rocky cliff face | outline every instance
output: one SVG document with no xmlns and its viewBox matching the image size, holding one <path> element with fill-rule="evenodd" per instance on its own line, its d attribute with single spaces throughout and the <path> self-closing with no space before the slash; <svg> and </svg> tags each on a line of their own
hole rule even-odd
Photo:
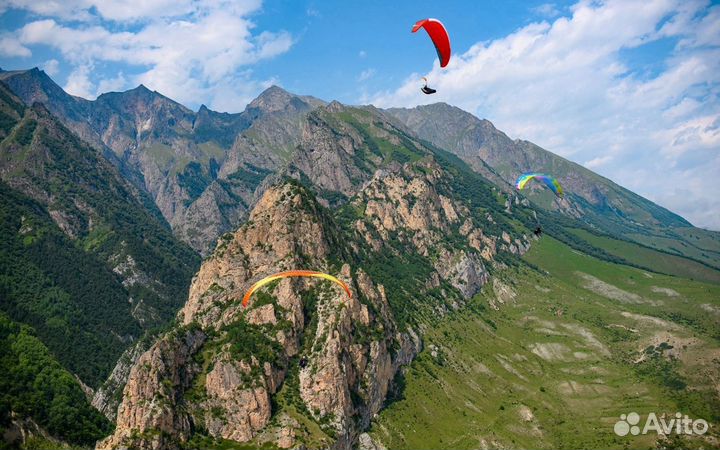
<svg viewBox="0 0 720 450">
<path fill-rule="evenodd" d="M 348 449 L 381 406 L 398 367 L 409 362 L 420 349 L 420 340 L 411 329 L 399 330 L 393 320 L 383 287 L 376 284 L 362 269 L 339 261 L 349 251 L 332 220 L 306 189 L 292 182 L 269 188 L 254 209 L 247 223 L 234 233 L 223 236 L 213 256 L 205 262 L 193 282 L 189 300 L 179 315 L 182 326 L 160 339 L 133 367 L 118 413 L 117 432 L 98 447 L 170 448 L 201 436 L 245 442 L 273 442 L 283 448 L 305 443 L 313 448 L 335 446 Z M 307 279 L 285 279 L 256 294 L 246 311 L 239 302 L 252 281 L 272 273 L 300 266 L 334 273 L 351 286 L 352 299 L 334 285 Z M 309 421 L 316 424 L 310 431 L 300 424 Z"/>
<path fill-rule="evenodd" d="M 91 399 L 91 404 L 111 421 L 115 422 L 117 418 L 117 411 L 121 401 L 124 388 L 129 378 L 131 369 L 136 364 L 138 360 L 149 348 L 152 343 L 152 337 L 148 336 L 139 340 L 135 343 L 122 354 L 110 375 L 100 388 L 97 389 Z"/>
<path fill-rule="evenodd" d="M 334 214 L 321 205 L 310 191 L 297 182 L 288 180 L 265 191 L 246 221 L 236 232 L 222 235 L 213 255 L 205 261 L 193 281 L 188 300 L 178 316 L 179 326 L 156 343 L 133 367 L 118 412 L 116 433 L 99 444 L 99 448 L 128 447 L 157 449 L 228 440 L 260 444 L 270 442 L 284 448 L 303 445 L 313 448 L 351 448 L 382 405 L 400 367 L 410 362 L 422 347 L 416 321 L 403 319 L 402 326 L 397 319 L 399 303 L 391 304 L 386 287 L 373 278 L 381 259 L 390 254 L 422 260 L 423 275 L 402 280 L 406 285 L 392 286 L 394 299 L 402 289 L 412 300 L 441 314 L 479 292 L 493 271 L 502 267 L 498 254 L 522 254 L 529 246 L 528 237 L 511 233 L 503 197 L 482 183 L 465 193 L 458 190 L 464 174 L 446 171 L 435 159 L 430 155 L 409 163 L 389 162 L 368 179 L 346 205 Z M 269 274 L 297 268 L 309 268 L 334 274 L 351 286 L 351 299 L 334 284 L 305 279 L 284 279 L 255 294 L 247 310 L 241 306 L 241 298 L 253 282 Z M 479 216 L 472 201 L 478 195 L 488 195 L 498 204 Z M 346 149 L 363 149 L 366 137 L 361 136 Z"/>
<path fill-rule="evenodd" d="M 472 203 L 458 195 L 453 186 L 456 177 L 430 157 L 417 162 L 391 166 L 386 169 L 377 171 L 359 195 L 350 202 L 350 207 L 362 212 L 353 225 L 355 231 L 375 252 L 409 252 L 427 260 L 433 269 L 430 273 L 426 274 L 425 287 L 430 289 L 440 287 L 442 281 L 446 282 L 460 293 L 460 299 L 467 299 L 478 293 L 489 278 L 490 272 L 489 268 L 497 266 L 496 257 L 498 252 L 508 253 L 520 256 L 530 248 L 529 238 L 524 234 L 511 236 L 504 228 L 498 225 L 489 211 L 483 217 L 471 210 Z M 497 220 L 505 219 L 501 212 Z"/>
</svg>

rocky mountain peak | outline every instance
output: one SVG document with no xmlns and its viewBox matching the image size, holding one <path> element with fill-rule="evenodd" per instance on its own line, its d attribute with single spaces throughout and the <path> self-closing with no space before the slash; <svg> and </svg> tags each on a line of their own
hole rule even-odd
<svg viewBox="0 0 720 450">
<path fill-rule="evenodd" d="M 191 110 L 156 91 L 152 91 L 144 85 L 140 84 L 136 88 L 121 92 L 109 92 L 100 95 L 97 100 L 97 104 L 105 104 L 116 108 L 129 114 L 138 111 L 164 107 L 180 111 L 185 114 L 192 114 Z"/>
<path fill-rule="evenodd" d="M 352 268 L 349 262 L 332 263 L 334 253 L 345 244 L 336 237 L 340 231 L 308 189 L 289 179 L 267 189 L 242 227 L 222 237 L 212 257 L 206 260 L 192 283 L 189 300 L 179 315 L 183 324 L 165 335 L 138 360 L 131 371 L 118 414 L 116 433 L 97 447 L 110 448 L 120 445 L 135 448 L 174 448 L 200 429 L 212 437 L 251 443 L 257 446 L 269 443 L 285 448 L 305 445 L 309 448 L 350 448 L 360 433 L 382 406 L 392 380 L 400 366 L 409 362 L 419 351 L 421 343 L 412 330 L 398 331 L 382 287 L 376 284 L 361 268 Z M 252 282 L 278 271 L 299 268 L 321 270 L 338 276 L 352 288 L 352 298 L 331 283 L 305 279 L 284 279 L 254 295 L 247 310 L 239 302 Z M 310 431 L 298 422 L 298 417 L 317 423 L 317 431 Z"/>
<path fill-rule="evenodd" d="M 31 105 L 36 102 L 45 103 L 51 111 L 60 111 L 64 113 L 72 115 L 76 113 L 77 103 L 87 101 L 68 94 L 49 77 L 44 71 L 35 67 L 28 70 L 4 71 L 0 71 L 0 80 L 6 83 L 18 97 L 20 97 L 27 105 Z"/>
<path fill-rule="evenodd" d="M 273 85 L 265 90 L 256 98 L 248 104 L 247 109 L 251 110 L 255 109 L 260 110 L 266 113 L 280 111 L 285 109 L 295 100 L 299 98 L 276 85 Z"/>
<path fill-rule="evenodd" d="M 335 113 L 341 112 L 345 109 L 345 105 L 336 100 L 332 100 L 325 108 L 328 112 Z"/>
<path fill-rule="evenodd" d="M 188 324 L 196 320 L 208 325 L 216 320 L 219 313 L 217 302 L 209 301 L 206 292 L 224 274 L 227 267 L 232 266 L 235 274 L 225 287 L 231 289 L 236 288 L 239 297 L 253 277 L 266 275 L 285 270 L 291 270 L 309 264 L 319 267 L 342 245 L 329 228 L 329 219 L 320 205 L 306 188 L 289 179 L 266 190 L 251 212 L 248 221 L 234 233 L 222 236 L 212 257 L 203 265 L 190 291 L 190 297 L 182 313 L 184 323 Z"/>
</svg>

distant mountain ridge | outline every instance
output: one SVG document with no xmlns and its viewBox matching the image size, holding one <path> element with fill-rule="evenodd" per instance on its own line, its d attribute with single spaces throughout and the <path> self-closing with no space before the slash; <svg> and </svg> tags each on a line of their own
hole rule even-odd
<svg viewBox="0 0 720 450">
<path fill-rule="evenodd" d="M 107 159 L 117 165 L 122 174 L 137 187 L 147 192 L 180 238 L 202 253 L 207 252 L 220 234 L 229 230 L 248 209 L 254 198 L 254 191 L 265 176 L 279 168 L 292 150 L 290 141 L 300 134 L 297 118 L 324 103 L 312 97 L 292 95 L 277 87 L 271 87 L 247 106 L 243 113 L 219 113 L 202 106 L 196 113 L 166 97 L 141 85 L 128 91 L 104 93 L 93 102 L 67 94 L 42 71 L 37 68 L 25 71 L 0 72 L 0 78 L 27 104 L 42 103 L 68 127 L 85 140 L 102 149 Z"/>
<path fill-rule="evenodd" d="M 540 208 L 578 220 L 596 232 L 637 243 L 643 246 L 690 258 L 716 268 L 720 268 L 720 253 L 717 245 L 706 245 L 700 242 L 712 241 L 717 242 L 720 238 L 720 233 L 695 228 L 684 218 L 628 190 L 580 165 L 552 153 L 528 141 L 511 139 L 487 120 L 480 119 L 456 107 L 441 102 L 412 108 L 390 108 L 385 111 L 413 133 L 439 147 L 455 153 L 480 173 L 504 189 L 514 189 L 513 184 L 521 173 L 533 171 L 550 173 L 565 186 L 566 196 L 561 201 L 540 186 L 531 186 L 524 194 Z"/>
<path fill-rule="evenodd" d="M 249 104 L 241 114 L 217 113 L 203 106 L 195 112 L 143 86 L 123 92 L 106 93 L 91 101 L 68 95 L 41 70 L 0 72 L 0 77 L 27 103 L 42 102 L 68 126 L 85 139 L 104 149 L 103 153 L 136 187 L 147 192 L 179 238 L 206 256 L 220 235 L 232 229 L 248 212 L 274 174 L 297 170 L 299 164 L 309 171 L 312 165 L 298 149 L 312 144 L 313 119 L 307 114 L 327 104 L 313 97 L 293 95 L 273 85 Z M 487 121 L 450 105 L 439 103 L 411 108 L 390 108 L 383 111 L 370 106 L 366 107 L 408 132 L 458 156 L 503 191 L 512 193 L 514 180 L 520 173 L 531 170 L 546 171 L 558 177 L 569 192 L 564 200 L 558 200 L 550 193 L 534 185 L 524 193 L 539 207 L 580 221 L 598 233 L 634 242 L 647 247 L 690 258 L 713 267 L 720 267 L 720 252 L 702 242 L 718 240 L 717 233 L 695 228 L 685 219 L 577 164 L 551 153 L 528 141 L 512 140 Z M 339 189 L 327 199 L 337 202 L 348 196 Z M 337 165 L 339 172 L 322 176 L 331 178 L 347 169 Z"/>
<path fill-rule="evenodd" d="M 461 157 L 479 171 L 483 172 L 483 163 L 490 165 L 508 184 L 513 184 L 520 174 L 531 171 L 547 172 L 562 180 L 568 194 L 580 197 L 581 201 L 565 204 L 559 201 L 551 203 L 541 202 L 542 207 L 566 211 L 572 215 L 592 213 L 592 220 L 599 211 L 615 213 L 620 226 L 635 228 L 642 220 L 644 226 L 686 227 L 692 225 L 685 219 L 643 198 L 578 164 L 556 155 L 528 141 L 511 139 L 504 133 L 498 130 L 488 120 L 480 119 L 458 108 L 442 103 L 437 103 L 408 109 L 391 108 L 386 111 L 399 120 L 420 137 Z"/>
</svg>

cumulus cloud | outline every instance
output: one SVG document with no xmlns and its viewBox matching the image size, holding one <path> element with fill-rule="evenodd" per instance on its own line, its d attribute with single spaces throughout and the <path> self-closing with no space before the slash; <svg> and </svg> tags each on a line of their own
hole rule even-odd
<svg viewBox="0 0 720 450">
<path fill-rule="evenodd" d="M 9 33 L 0 34 L 0 56 L 13 57 L 28 57 L 32 55 L 31 50 L 22 44 L 17 37 Z"/>
<path fill-rule="evenodd" d="M 66 0 L 60 8 L 55 0 L 39 1 L 9 0 L 9 7 L 24 9 L 45 17 L 31 21 L 8 35 L 13 40 L 4 46 L 0 37 L 0 52 L 19 52 L 31 46 L 47 46 L 58 52 L 73 69 L 66 85 L 74 94 L 91 98 L 107 89 L 120 89 L 141 83 L 178 101 L 190 104 L 208 103 L 213 108 L 229 104 L 226 98 L 245 99 L 247 87 L 236 83 L 243 82 L 251 86 L 264 86 L 268 80 L 253 81 L 247 69 L 261 60 L 272 58 L 289 50 L 294 42 L 290 34 L 282 30 L 253 33 L 255 26 L 248 16 L 261 8 L 261 0 Z M 108 63 L 121 63 L 128 68 L 125 73 L 103 79 L 88 68 Z M 235 112 L 245 106 L 233 102 Z M 75 11 L 72 20 L 67 15 L 68 10 Z"/>
<path fill-rule="evenodd" d="M 597 157 L 590 160 L 584 163 L 583 165 L 588 168 L 593 170 L 606 164 L 611 161 L 613 157 L 609 155 L 598 157 Z"/>
<path fill-rule="evenodd" d="M 69 94 L 85 98 L 94 98 L 95 91 L 94 89 L 94 85 L 89 77 L 90 67 L 86 65 L 81 65 L 74 69 L 70 74 L 64 89 Z"/>
<path fill-rule="evenodd" d="M 481 117 L 486 117 L 511 136 L 530 140 L 556 153 L 582 163 L 627 187 L 685 216 L 697 225 L 720 229 L 720 196 L 706 185 L 720 169 L 720 101 L 720 6 L 700 1 L 664 0 L 610 0 L 603 2 L 583 0 L 571 7 L 568 15 L 527 25 L 502 38 L 473 45 L 465 53 L 457 54 L 445 70 L 436 63 L 427 76 L 438 91 L 433 100 L 455 104 Z M 419 74 L 409 74 L 404 83 L 394 91 L 380 92 L 368 99 L 379 106 L 414 106 L 426 99 L 418 97 L 416 86 Z M 634 52 L 652 51 L 643 46 L 662 40 L 673 50 L 657 55 L 657 64 L 652 71 L 633 61 Z"/>
<path fill-rule="evenodd" d="M 88 9 L 93 6 L 92 2 L 83 0 L 4 0 L 0 5 L 0 14 L 9 9 L 16 9 L 25 10 L 40 16 L 49 16 L 78 21 L 85 21 L 90 20 L 93 16 L 89 13 Z"/>
<path fill-rule="evenodd" d="M 121 72 L 115 77 L 101 80 L 98 84 L 96 95 L 99 95 L 103 93 L 116 91 L 121 91 L 129 86 L 124 74 Z"/>
<path fill-rule="evenodd" d="M 42 66 L 42 68 L 49 76 L 53 76 L 57 74 L 59 70 L 59 61 L 56 59 L 52 59 L 45 61 Z"/>
<path fill-rule="evenodd" d="M 559 15 L 560 11 L 554 3 L 545 3 L 531 9 L 537 14 L 549 18 L 553 18 Z"/>
</svg>

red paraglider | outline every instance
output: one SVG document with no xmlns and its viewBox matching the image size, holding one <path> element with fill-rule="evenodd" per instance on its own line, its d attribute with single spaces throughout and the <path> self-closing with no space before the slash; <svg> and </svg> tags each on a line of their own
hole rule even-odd
<svg viewBox="0 0 720 450">
<path fill-rule="evenodd" d="M 440 63 L 440 67 L 445 67 L 449 62 L 451 54 L 451 49 L 449 36 L 443 24 L 439 20 L 431 18 L 418 21 L 413 27 L 412 32 L 414 33 L 423 27 L 430 37 L 436 49 Z"/>
</svg>

